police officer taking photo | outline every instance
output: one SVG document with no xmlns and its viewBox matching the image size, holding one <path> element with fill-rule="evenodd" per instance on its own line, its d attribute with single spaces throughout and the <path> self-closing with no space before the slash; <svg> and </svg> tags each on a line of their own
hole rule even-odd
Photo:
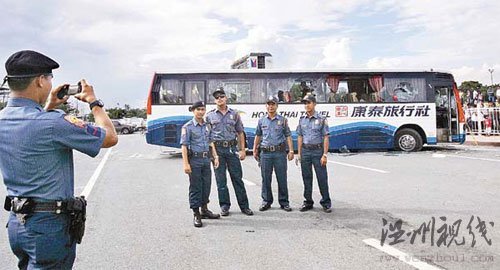
<svg viewBox="0 0 500 270">
<path fill-rule="evenodd" d="M 262 187 L 261 196 L 263 201 L 259 211 L 267 211 L 271 206 L 273 202 L 273 198 L 271 186 L 272 174 L 274 169 L 278 184 L 278 195 L 279 203 L 282 209 L 288 212 L 293 210 L 289 207 L 287 180 L 287 159 L 292 160 L 294 156 L 293 146 L 291 136 L 291 132 L 289 128 L 287 119 L 282 116 L 277 114 L 278 100 L 275 96 L 270 96 L 266 103 L 267 115 L 259 119 L 255 134 L 253 153 L 255 160 L 260 161 L 262 180 Z M 288 155 L 287 152 L 287 145 L 288 147 Z"/>
<path fill-rule="evenodd" d="M 210 158 L 212 157 L 214 161 L 214 168 L 219 167 L 219 160 L 217 153 L 213 144 L 210 140 L 210 127 L 204 120 L 206 109 L 205 104 L 201 101 L 197 101 L 188 109 L 194 113 L 193 119 L 189 120 L 182 128 L 180 141 L 184 166 L 184 172 L 189 175 L 189 203 L 194 215 L 193 223 L 195 227 L 203 227 L 201 218 L 216 219 L 220 218 L 220 214 L 215 214 L 208 209 L 208 205 L 211 186 L 211 177 Z"/>
<path fill-rule="evenodd" d="M 331 200 L 329 195 L 328 178 L 326 165 L 327 163 L 327 155 L 329 147 L 329 128 L 326 118 L 315 111 L 316 99 L 313 94 L 309 94 L 304 97 L 302 101 L 305 105 L 306 114 L 300 118 L 297 129 L 298 141 L 298 155 L 296 162 L 301 164 L 301 168 L 304 187 L 304 202 L 300 209 L 301 212 L 312 210 L 314 202 L 312 198 L 312 167 L 314 167 L 320 191 L 322 198 L 320 202 L 325 212 L 331 212 Z"/>
<path fill-rule="evenodd" d="M 236 196 L 241 212 L 247 215 L 253 215 L 253 211 L 249 207 L 248 199 L 245 187 L 242 178 L 242 168 L 240 160 L 244 160 L 246 156 L 244 130 L 240 115 L 234 110 L 227 107 L 227 97 L 224 89 L 221 87 L 212 92 L 217 108 L 210 111 L 207 115 L 207 121 L 211 128 L 211 137 L 214 142 L 219 158 L 219 167 L 215 169 L 215 173 L 217 185 L 219 202 L 222 216 L 228 216 L 231 205 L 227 183 L 226 169 L 229 172 Z M 239 151 L 236 149 L 239 143 Z"/>
<path fill-rule="evenodd" d="M 91 126 L 76 118 L 54 109 L 67 100 L 68 96 L 58 99 L 57 94 L 65 85 L 52 88 L 53 70 L 58 68 L 59 64 L 43 54 L 33 51 L 19 51 L 10 56 L 5 64 L 7 75 L 3 83 L 8 82 L 11 91 L 7 106 L 0 113 L 0 167 L 8 196 L 3 207 L 10 212 L 8 227 L 10 247 L 18 259 L 18 268 L 23 269 L 72 269 L 76 254 L 76 243 L 80 243 L 84 227 L 86 201 L 81 197 L 74 198 L 74 185 L 73 148 L 94 158 L 99 153 L 100 149 L 115 146 L 118 140 L 115 130 L 108 116 L 103 108 L 103 104 L 96 96 L 92 86 L 81 80 L 82 91 L 74 97 L 89 104 L 95 119 L 95 126 Z"/>
</svg>

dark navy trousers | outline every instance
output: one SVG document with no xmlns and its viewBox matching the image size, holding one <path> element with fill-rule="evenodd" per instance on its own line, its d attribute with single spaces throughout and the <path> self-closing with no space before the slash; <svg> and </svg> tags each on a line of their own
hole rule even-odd
<svg viewBox="0 0 500 270">
<path fill-rule="evenodd" d="M 189 200 L 190 208 L 193 209 L 201 207 L 203 205 L 208 204 L 209 200 L 211 185 L 211 171 L 210 158 L 194 157 L 190 157 L 190 164 L 192 172 L 189 176 L 190 183 L 189 188 Z"/>
<path fill-rule="evenodd" d="M 260 159 L 261 166 L 262 184 L 262 189 L 261 196 L 264 203 L 271 205 L 273 202 L 273 197 L 271 185 L 272 177 L 272 173 L 274 169 L 278 184 L 278 198 L 280 206 L 285 206 L 289 205 L 288 195 L 287 178 L 287 153 L 283 151 L 277 151 L 275 152 L 261 152 Z"/>
<path fill-rule="evenodd" d="M 249 204 L 245 186 L 242 180 L 242 168 L 236 147 L 232 146 L 233 147 L 216 147 L 219 158 L 219 167 L 215 169 L 215 173 L 218 191 L 219 205 L 223 208 L 229 209 L 231 205 L 229 192 L 227 184 L 227 179 L 226 170 L 229 171 L 230 178 L 235 191 L 236 196 L 240 209 L 245 209 L 249 208 Z"/>
<path fill-rule="evenodd" d="M 11 212 L 8 223 L 8 234 L 11 249 L 18 259 L 18 265 L 19 269 L 71 269 L 75 260 L 76 252 L 76 241 L 72 241 L 69 232 L 70 217 L 65 214 L 58 214 L 45 212 L 35 213 L 31 216 L 27 218 L 25 224 L 21 224 L 13 213 Z"/>
<path fill-rule="evenodd" d="M 313 166 L 317 178 L 318 184 L 322 198 L 320 202 L 321 205 L 327 207 L 331 207 L 331 201 L 329 193 L 328 179 L 327 170 L 326 166 L 322 166 L 320 161 L 322 157 L 323 153 L 323 149 L 308 150 L 310 149 L 302 149 L 301 163 L 301 167 L 302 175 L 304 186 L 304 195 L 303 193 L 305 199 L 304 204 L 309 205 L 313 205 L 312 193 L 313 175 L 312 168 Z"/>
</svg>

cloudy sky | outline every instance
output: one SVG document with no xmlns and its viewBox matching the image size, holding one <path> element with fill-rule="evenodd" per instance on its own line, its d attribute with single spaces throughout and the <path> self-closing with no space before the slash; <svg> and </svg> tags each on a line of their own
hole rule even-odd
<svg viewBox="0 0 500 270">
<path fill-rule="evenodd" d="M 500 2 L 488 0 L 444 0 L 440 1 L 422 0 L 385 0 L 379 1 L 357 0 L 342 1 L 338 0 L 283 0 L 211 1 L 207 0 L 75 1 L 16 1 L 0 0 L 2 8 L 0 20 L 0 59 L 4 62 L 15 51 L 26 49 L 37 50 L 60 62 L 61 68 L 55 72 L 54 84 L 71 83 L 85 77 L 108 106 L 129 104 L 135 107 L 144 107 L 152 77 L 155 71 L 228 69 L 233 60 L 251 52 L 269 52 L 273 54 L 274 67 L 281 69 L 336 68 L 393 68 L 442 69 L 452 71 L 458 83 L 464 80 L 476 80 L 490 85 L 489 67 L 495 69 L 493 75 L 495 84 L 500 81 Z"/>
</svg>

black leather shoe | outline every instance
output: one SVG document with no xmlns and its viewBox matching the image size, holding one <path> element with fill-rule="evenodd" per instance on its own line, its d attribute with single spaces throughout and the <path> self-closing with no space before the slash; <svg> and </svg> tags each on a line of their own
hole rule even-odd
<svg viewBox="0 0 500 270">
<path fill-rule="evenodd" d="M 241 212 L 249 216 L 250 216 L 254 215 L 253 211 L 251 209 L 247 208 L 246 209 L 242 209 Z"/>
<path fill-rule="evenodd" d="M 201 227 L 203 226 L 201 218 L 201 214 L 198 212 L 199 213 L 194 213 L 194 216 L 193 223 L 195 227 Z"/>
<path fill-rule="evenodd" d="M 300 207 L 299 211 L 302 212 L 303 212 L 313 209 L 313 205 L 305 204 L 304 204 Z"/>
<path fill-rule="evenodd" d="M 331 213 L 332 211 L 331 207 L 325 206 L 323 206 L 323 211 L 326 213 Z"/>
<path fill-rule="evenodd" d="M 282 208 L 283 210 L 288 212 L 292 211 L 292 208 L 288 205 L 284 205 L 286 206 L 281 206 L 281 210 Z"/>
<path fill-rule="evenodd" d="M 260 206 L 259 211 L 265 211 L 271 208 L 271 205 L 266 203 L 264 203 Z"/>
<path fill-rule="evenodd" d="M 225 208 L 221 208 L 221 212 L 220 215 L 223 216 L 228 216 L 229 214 L 229 209 Z"/>
<path fill-rule="evenodd" d="M 215 214 L 211 211 L 207 209 L 202 209 L 201 212 L 201 218 L 204 219 L 219 219 L 220 217 L 220 215 L 219 214 Z"/>
</svg>

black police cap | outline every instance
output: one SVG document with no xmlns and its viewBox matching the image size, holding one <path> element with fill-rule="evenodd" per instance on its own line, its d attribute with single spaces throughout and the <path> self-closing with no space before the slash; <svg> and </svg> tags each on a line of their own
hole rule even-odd
<svg viewBox="0 0 500 270">
<path fill-rule="evenodd" d="M 52 59 L 40 53 L 34 51 L 28 50 L 24 50 L 15 53 L 8 58 L 5 64 L 5 66 L 7 73 L 7 77 L 12 78 L 33 77 L 42 74 L 52 73 L 52 70 L 59 68 L 59 64 Z"/>
<path fill-rule="evenodd" d="M 221 87 L 217 88 L 213 93 L 213 96 L 216 97 L 219 95 L 225 95 L 225 91 L 224 91 L 223 87 Z"/>
<path fill-rule="evenodd" d="M 205 105 L 203 101 L 198 101 L 194 103 L 193 104 L 193 105 L 189 107 L 189 111 L 193 111 L 197 108 L 201 107 L 205 107 Z"/>
<path fill-rule="evenodd" d="M 316 99 L 315 95 L 311 94 L 307 94 L 307 96 L 306 94 L 302 100 L 303 103 L 308 102 L 312 102 L 316 103 Z"/>
</svg>

